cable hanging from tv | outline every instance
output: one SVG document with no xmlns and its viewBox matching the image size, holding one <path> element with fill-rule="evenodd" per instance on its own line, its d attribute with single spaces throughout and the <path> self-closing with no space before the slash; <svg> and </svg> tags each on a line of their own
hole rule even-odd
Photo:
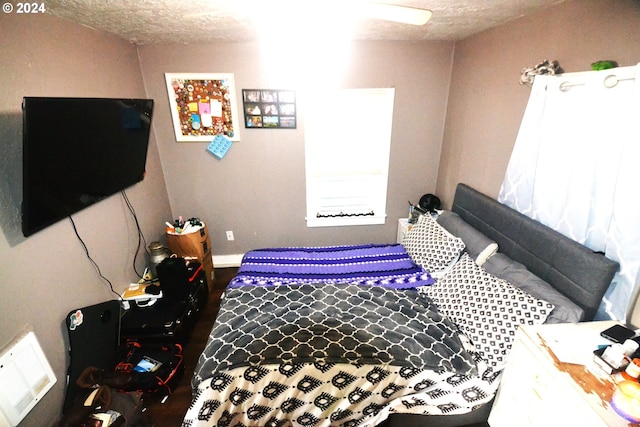
<svg viewBox="0 0 640 427">
<path fill-rule="evenodd" d="M 334 214 L 323 214 L 319 212 L 316 215 L 317 218 L 326 218 L 347 217 L 354 217 L 369 216 L 373 216 L 375 215 L 373 210 L 368 211 L 370 212 L 352 213 L 345 213 L 341 211 L 341 212 Z"/>
</svg>

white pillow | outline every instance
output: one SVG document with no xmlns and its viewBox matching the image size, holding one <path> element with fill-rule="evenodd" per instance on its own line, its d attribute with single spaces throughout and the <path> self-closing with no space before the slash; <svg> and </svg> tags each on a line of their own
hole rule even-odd
<svg viewBox="0 0 640 427">
<path fill-rule="evenodd" d="M 456 261 L 465 247 L 463 240 L 452 235 L 432 218 L 430 214 L 420 215 L 418 220 L 402 240 L 402 244 L 414 262 L 430 272 L 434 277 L 450 268 Z"/>
<path fill-rule="evenodd" d="M 436 284 L 419 288 L 419 292 L 429 296 L 438 307 L 440 311 L 457 324 L 469 337 L 488 364 L 498 370 L 503 368 L 519 325 L 530 325 L 543 323 L 554 308 L 552 304 L 532 296 L 507 282 L 492 275 L 476 264 L 466 252 L 446 276 L 438 280 Z"/>
</svg>

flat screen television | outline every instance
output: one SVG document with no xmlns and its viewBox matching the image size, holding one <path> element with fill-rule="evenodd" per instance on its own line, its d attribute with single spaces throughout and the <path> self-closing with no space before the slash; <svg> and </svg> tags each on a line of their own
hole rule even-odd
<svg viewBox="0 0 640 427">
<path fill-rule="evenodd" d="M 25 238 L 142 180 L 144 176 L 154 100 L 146 99 L 23 97 L 23 181 L 22 230 Z"/>
</svg>

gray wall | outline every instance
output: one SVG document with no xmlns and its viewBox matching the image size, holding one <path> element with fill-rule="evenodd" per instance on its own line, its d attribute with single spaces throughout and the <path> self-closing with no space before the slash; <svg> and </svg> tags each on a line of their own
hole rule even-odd
<svg viewBox="0 0 640 427">
<path fill-rule="evenodd" d="M 135 46 L 117 38 L 46 15 L 19 15 L 3 13 L 0 19 L 0 84 L 2 88 L 0 100 L 0 177 L 0 348 L 27 328 L 34 331 L 57 377 L 57 384 L 34 409 L 20 425 L 41 427 L 52 424 L 61 410 L 65 387 L 67 335 L 63 323 L 68 311 L 114 298 L 107 286 L 100 280 L 74 233 L 67 219 L 26 239 L 22 237 L 20 225 L 20 205 L 22 198 L 22 121 L 21 104 L 23 96 L 146 97 Z M 134 223 L 120 195 L 115 195 L 73 216 L 79 231 L 94 259 L 119 293 L 136 278 L 132 265 L 137 242 Z M 165 218 L 171 215 L 155 139 L 152 135 L 147 163 L 147 175 L 143 182 L 131 187 L 127 193 L 138 214 L 144 233 L 148 240 L 157 238 Z M 146 263 L 142 251 L 139 266 L 140 272 Z"/>
<path fill-rule="evenodd" d="M 387 206 L 388 219 L 385 225 L 375 226 L 306 228 L 305 216 L 304 112 L 298 111 L 298 126 L 296 130 L 274 130 L 246 129 L 241 125 L 241 141 L 235 144 L 221 161 L 206 153 L 207 143 L 176 143 L 171 123 L 164 73 L 192 72 L 233 73 L 242 117 L 241 89 L 297 88 L 270 79 L 260 59 L 262 55 L 258 44 L 245 43 L 229 44 L 205 44 L 194 47 L 179 45 L 143 45 L 139 50 L 147 94 L 158 102 L 154 125 L 174 216 L 199 216 L 208 224 L 214 255 L 239 254 L 258 247 L 286 245 L 333 245 L 345 243 L 395 242 L 398 218 L 407 216 L 409 199 L 416 202 L 422 194 L 435 191 L 454 43 L 406 42 L 359 42 L 354 47 L 344 87 L 396 87 Z M 225 230 L 234 231 L 235 241 L 226 241 Z"/>
<path fill-rule="evenodd" d="M 34 329 L 58 377 L 58 384 L 26 419 L 22 426 L 46 426 L 57 417 L 63 402 L 66 336 L 63 326 L 64 317 L 72 309 L 103 301 L 113 296 L 99 279 L 66 220 L 24 240 L 20 233 L 19 210 L 21 199 L 21 119 L 20 104 L 22 96 L 131 96 L 155 98 L 156 106 L 145 181 L 128 190 L 148 241 L 159 238 L 165 220 L 180 215 L 202 217 L 211 228 L 214 255 L 237 254 L 259 246 L 332 244 L 394 241 L 397 218 L 407 214 L 407 200 L 415 201 L 423 193 L 436 191 L 448 204 L 457 182 L 463 181 L 493 196 L 497 195 L 530 90 L 517 84 L 521 70 L 544 59 L 558 59 L 566 71 L 583 71 L 596 59 L 615 59 L 622 65 L 633 65 L 640 60 L 640 12 L 637 0 L 573 0 L 456 43 L 452 43 L 360 42 L 355 47 L 345 87 L 395 86 L 396 97 L 387 211 L 390 218 L 384 226 L 307 229 L 304 220 L 305 207 L 303 117 L 297 130 L 241 130 L 242 139 L 221 162 L 205 152 L 205 143 L 176 143 L 171 128 L 164 72 L 234 72 L 238 97 L 242 88 L 284 87 L 283 83 L 269 80 L 260 63 L 259 46 L 252 44 L 230 44 L 134 46 L 114 37 L 52 17 L 3 15 L 0 27 L 0 79 L 3 89 L 0 101 L 0 175 L 0 293 L 0 347 L 27 328 Z M 114 196 L 74 216 L 81 234 L 105 275 L 121 290 L 135 278 L 131 264 L 136 245 L 134 224 L 120 196 Z M 233 230 L 237 240 L 227 243 L 224 230 Z"/>
<path fill-rule="evenodd" d="M 538 13 L 530 15 L 456 43 L 451 86 L 437 187 L 437 193 L 450 207 L 457 182 L 464 182 L 493 197 L 497 197 L 530 93 L 529 87 L 520 85 L 519 79 L 522 69 L 533 66 L 545 59 L 557 60 L 565 72 L 588 71 L 592 62 L 608 59 L 617 61 L 620 66 L 636 65 L 640 60 L 640 2 L 635 0 L 575 0 L 565 2 Z"/>
</svg>

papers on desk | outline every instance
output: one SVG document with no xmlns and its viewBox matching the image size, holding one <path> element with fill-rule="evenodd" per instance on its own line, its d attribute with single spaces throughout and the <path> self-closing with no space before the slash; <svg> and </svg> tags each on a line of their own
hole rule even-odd
<svg viewBox="0 0 640 427">
<path fill-rule="evenodd" d="M 137 283 L 133 283 L 123 292 L 122 297 L 123 300 L 140 300 L 157 299 L 162 298 L 162 291 L 158 290 L 157 292 L 151 293 L 147 292 L 147 287 L 152 286 L 159 286 L 151 283 L 145 283 L 141 284 Z"/>
</svg>

